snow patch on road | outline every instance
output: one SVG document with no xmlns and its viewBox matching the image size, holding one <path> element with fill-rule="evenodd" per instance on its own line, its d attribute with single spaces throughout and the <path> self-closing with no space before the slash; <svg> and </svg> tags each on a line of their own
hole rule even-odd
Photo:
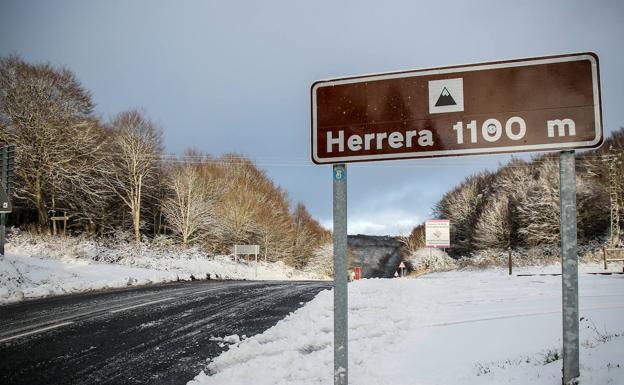
<svg viewBox="0 0 624 385">
<path fill-rule="evenodd" d="M 504 268 L 437 273 L 413 279 L 373 279 L 354 282 L 349 285 L 349 371 L 350 383 L 361 385 L 392 384 L 541 384 L 561 384 L 561 276 L 508 276 Z M 333 384 L 333 293 L 325 290 L 307 304 L 262 334 L 246 339 L 211 361 L 207 367 L 209 374 L 201 373 L 189 384 L 197 385 L 227 384 Z M 624 275 L 605 276 L 586 273 L 604 271 L 597 265 L 580 267 L 581 359 L 582 384 L 624 384 L 624 322 Z M 551 266 L 546 268 L 518 268 L 516 273 L 560 273 L 560 267 Z"/>
<path fill-rule="evenodd" d="M 223 337 L 219 337 L 211 336 L 209 340 L 214 342 L 218 342 L 220 347 L 235 345 L 239 344 L 241 341 L 247 338 L 246 335 L 240 336 L 236 334 L 232 335 L 231 335 Z"/>
</svg>

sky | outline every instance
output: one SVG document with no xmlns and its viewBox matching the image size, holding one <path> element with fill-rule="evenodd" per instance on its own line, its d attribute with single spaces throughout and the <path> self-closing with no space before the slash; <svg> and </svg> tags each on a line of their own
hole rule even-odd
<svg viewBox="0 0 624 385">
<path fill-rule="evenodd" d="M 123 110 L 142 107 L 152 120 L 163 126 L 167 154 L 180 154 L 189 147 L 214 155 L 234 152 L 249 156 L 279 185 L 287 191 L 293 205 L 302 201 L 314 217 L 330 229 L 332 224 L 332 166 L 317 166 L 310 161 L 310 85 L 316 80 L 344 76 L 587 51 L 599 54 L 604 134 L 624 125 L 624 2 L 615 0 L 573 1 L 482 1 L 325 1 L 147 1 L 59 1 L 3 0 L 0 6 L 0 55 L 17 54 L 29 62 L 46 62 L 70 68 L 94 97 L 97 115 L 106 120 Z M 508 155 L 377 162 L 348 165 L 348 230 L 350 234 L 402 234 L 432 216 L 431 209 L 444 193 L 471 174 L 487 169 L 491 170 L 509 159 Z"/>
</svg>

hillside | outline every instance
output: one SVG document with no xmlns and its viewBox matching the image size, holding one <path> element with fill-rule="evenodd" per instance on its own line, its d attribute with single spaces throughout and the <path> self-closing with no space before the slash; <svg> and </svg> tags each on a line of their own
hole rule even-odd
<svg viewBox="0 0 624 385">
<path fill-rule="evenodd" d="M 484 250 L 505 250 L 510 247 L 514 250 L 549 256 L 558 256 L 559 240 L 559 171 L 558 154 L 552 153 L 537 156 L 528 161 L 515 158 L 492 173 L 486 171 L 468 177 L 453 189 L 445 193 L 433 209 L 435 218 L 451 220 L 451 256 L 456 258 L 464 256 L 469 257 L 474 253 Z M 580 244 L 594 248 L 609 241 L 610 233 L 610 203 L 609 190 L 612 182 L 616 186 L 619 203 L 624 201 L 624 169 L 621 165 L 624 158 L 624 127 L 611 133 L 600 149 L 577 154 L 576 169 L 578 238 Z M 415 246 L 422 247 L 424 240 L 424 223 L 411 230 L 410 239 Z M 609 178 L 609 165 L 611 161 L 615 162 L 613 177 Z"/>
<path fill-rule="evenodd" d="M 260 256 L 263 261 L 284 263 L 302 270 L 328 241 L 329 233 L 310 214 L 303 203 L 293 204 L 285 191 L 249 158 L 238 154 L 216 156 L 192 149 L 186 150 L 182 156 L 165 154 L 162 128 L 140 109 L 121 111 L 108 120 L 101 119 L 95 109 L 94 98 L 70 69 L 46 63 L 29 63 L 16 56 L 0 57 L 0 144 L 6 144 L 14 156 L 12 181 L 8 183 L 8 194 L 13 202 L 13 212 L 8 216 L 9 225 L 40 234 L 66 234 L 101 239 L 141 242 L 163 236 L 183 249 L 195 247 L 210 255 L 229 254 L 235 244 L 260 244 Z"/>
</svg>

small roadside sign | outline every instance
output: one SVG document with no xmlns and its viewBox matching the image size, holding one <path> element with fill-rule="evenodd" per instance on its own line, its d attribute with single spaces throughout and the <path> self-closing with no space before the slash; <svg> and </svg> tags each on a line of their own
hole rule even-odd
<svg viewBox="0 0 624 385">
<path fill-rule="evenodd" d="M 237 255 L 242 255 L 259 254 L 260 249 L 259 245 L 234 245 L 234 254 Z"/>
<path fill-rule="evenodd" d="M 401 261 L 399 267 L 399 268 L 401 272 L 400 276 L 403 277 L 405 276 L 405 270 L 406 266 L 403 261 Z"/>
<path fill-rule="evenodd" d="M 357 266 L 355 266 L 353 272 L 354 270 L 354 280 L 360 280 L 362 277 L 362 271 L 361 267 Z"/>
<path fill-rule="evenodd" d="M 260 245 L 234 245 L 234 252 L 235 262 L 238 263 L 238 255 L 255 255 L 255 276 L 257 279 L 258 273 L 258 256 L 260 252 Z"/>
<path fill-rule="evenodd" d="M 450 248 L 450 220 L 428 220 L 425 224 L 425 233 L 426 247 L 435 248 Z"/>
</svg>

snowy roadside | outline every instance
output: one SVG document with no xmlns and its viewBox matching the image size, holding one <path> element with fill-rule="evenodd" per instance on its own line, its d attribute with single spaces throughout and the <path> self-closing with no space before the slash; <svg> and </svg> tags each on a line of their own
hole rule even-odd
<svg viewBox="0 0 624 385">
<path fill-rule="evenodd" d="M 257 273 L 253 263 L 235 263 L 228 257 L 176 259 L 172 258 L 156 263 L 161 269 L 147 268 L 107 263 L 99 263 L 84 259 L 70 258 L 53 259 L 7 254 L 6 258 L 0 260 L 0 304 L 20 301 L 25 299 L 105 289 L 192 279 L 192 277 L 205 280 L 209 274 L 211 279 L 306 280 L 319 278 L 301 273 L 280 263 L 259 263 Z"/>
<path fill-rule="evenodd" d="M 236 262 L 229 256 L 207 256 L 195 249 L 189 249 L 182 251 L 141 244 L 138 250 L 125 243 L 109 246 L 103 246 L 93 241 L 76 239 L 47 238 L 44 242 L 26 237 L 17 237 L 7 244 L 7 255 L 3 260 L 0 256 L 0 304 L 19 301 L 24 299 L 96 290 L 181 280 L 202 279 L 289 280 L 309 280 L 326 279 L 321 276 L 296 270 L 280 262 L 272 263 L 260 261 L 256 269 L 255 262 L 240 260 Z"/>
<path fill-rule="evenodd" d="M 6 258 L 0 259 L 0 304 L 5 303 L 15 302 L 25 299 L 111 288 L 172 281 L 177 279 L 176 273 L 171 272 L 129 267 L 109 264 L 100 264 L 77 260 L 72 262 L 68 262 L 7 254 Z"/>
<path fill-rule="evenodd" d="M 432 274 L 413 279 L 367 280 L 351 283 L 349 287 L 349 325 L 350 383 L 361 385 L 388 383 L 397 384 L 561 384 L 561 278 L 557 276 L 508 276 L 504 269 L 454 271 Z M 230 349 L 209 363 L 210 376 L 202 373 L 189 383 L 194 385 L 229 384 L 332 384 L 333 358 L 332 292 L 324 290 L 312 301 L 264 333 L 231 345 Z M 580 269 L 580 295 L 582 384 L 624 383 L 624 300 L 624 275 L 593 275 L 589 272 L 603 272 L 599 265 L 583 265 Z M 518 268 L 514 273 L 556 273 L 561 268 L 552 266 L 544 268 Z"/>
</svg>

